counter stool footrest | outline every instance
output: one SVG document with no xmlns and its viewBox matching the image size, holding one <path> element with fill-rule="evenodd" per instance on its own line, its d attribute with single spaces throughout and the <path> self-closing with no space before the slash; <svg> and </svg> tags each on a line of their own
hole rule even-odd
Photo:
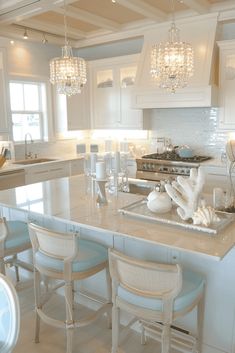
<svg viewBox="0 0 235 353">
<path fill-rule="evenodd" d="M 185 330 L 175 326 L 171 326 L 171 347 L 178 350 L 182 352 L 188 353 L 188 351 L 193 351 L 193 350 L 196 346 L 197 340 L 191 333 Z M 148 334 L 151 338 L 155 339 L 161 343 L 162 337 L 163 325 L 160 323 L 150 323 L 146 321 L 142 320 L 140 320 L 140 322 L 143 326 L 144 332 Z"/>
</svg>

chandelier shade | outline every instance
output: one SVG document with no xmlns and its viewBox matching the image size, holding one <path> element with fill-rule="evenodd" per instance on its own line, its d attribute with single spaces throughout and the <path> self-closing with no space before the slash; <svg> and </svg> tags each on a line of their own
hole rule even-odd
<svg viewBox="0 0 235 353">
<path fill-rule="evenodd" d="M 57 87 L 57 93 L 64 94 L 70 96 L 81 92 L 81 88 L 84 86 L 87 81 L 87 74 L 86 63 L 84 59 L 77 57 L 73 57 L 72 50 L 71 46 L 65 45 L 62 49 L 62 57 L 53 58 L 50 62 L 50 82 Z"/>
<path fill-rule="evenodd" d="M 69 96 L 81 93 L 81 88 L 86 84 L 87 80 L 87 69 L 85 60 L 79 57 L 73 57 L 72 47 L 68 44 L 67 35 L 67 24 L 65 10 L 65 0 L 64 2 L 64 16 L 65 38 L 65 44 L 62 48 L 62 56 L 50 60 L 50 82 L 56 86 L 58 93 L 67 95 Z"/>
<path fill-rule="evenodd" d="M 152 76 L 156 81 L 159 87 L 167 90 L 175 94 L 176 89 L 186 87 L 188 84 L 189 79 L 193 76 L 194 70 L 194 52 L 191 44 L 184 42 L 180 41 L 179 36 L 179 29 L 175 25 L 174 20 L 169 31 L 169 38 L 167 42 L 162 42 L 156 45 L 153 45 L 151 49 L 151 67 L 150 72 Z"/>
</svg>

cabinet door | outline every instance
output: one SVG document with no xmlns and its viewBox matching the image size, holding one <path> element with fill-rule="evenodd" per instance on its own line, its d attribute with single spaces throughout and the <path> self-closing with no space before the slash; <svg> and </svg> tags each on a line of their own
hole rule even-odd
<svg viewBox="0 0 235 353">
<path fill-rule="evenodd" d="M 0 118 L 0 131 L 6 132 L 8 127 L 8 123 L 7 125 L 8 119 L 8 97 L 6 93 L 9 91 L 8 88 L 8 83 L 6 79 L 6 69 L 5 60 L 6 53 L 4 48 L 0 48 Z"/>
<path fill-rule="evenodd" d="M 35 183 L 48 180 L 49 178 L 48 167 L 44 165 L 39 165 L 41 166 L 31 166 L 26 169 L 25 182 L 26 186 L 28 184 Z"/>
<path fill-rule="evenodd" d="M 82 130 L 89 129 L 90 127 L 90 110 L 89 89 L 89 85 L 87 82 L 86 84 L 82 89 L 80 94 L 77 94 L 70 97 L 67 97 L 67 116 L 68 130 Z"/>
<path fill-rule="evenodd" d="M 68 161 L 64 161 L 66 162 L 52 163 L 52 164 L 48 166 L 48 179 L 52 179 L 69 176 L 70 174 L 70 162 Z"/>
<path fill-rule="evenodd" d="M 223 129 L 235 129 L 235 102 L 234 98 L 235 84 L 235 41 L 228 41 L 228 43 L 224 42 L 219 42 L 220 50 L 220 109 L 219 116 L 220 120 L 219 123 L 219 127 Z"/>
<path fill-rule="evenodd" d="M 106 69 L 95 69 L 93 72 L 93 128 L 102 129 L 111 128 L 115 128 L 120 120 L 120 99 L 115 72 L 111 67 Z"/>
<path fill-rule="evenodd" d="M 132 92 L 135 80 L 137 65 L 135 64 L 130 66 L 121 67 L 119 72 L 120 82 L 120 116 L 121 118 L 119 127 L 127 129 L 141 129 L 143 125 L 143 111 L 139 109 L 132 109 Z"/>
<path fill-rule="evenodd" d="M 77 159 L 79 160 L 74 160 L 70 162 L 70 174 L 71 176 L 81 174 L 83 174 L 84 170 L 84 160 L 82 159 Z"/>
</svg>

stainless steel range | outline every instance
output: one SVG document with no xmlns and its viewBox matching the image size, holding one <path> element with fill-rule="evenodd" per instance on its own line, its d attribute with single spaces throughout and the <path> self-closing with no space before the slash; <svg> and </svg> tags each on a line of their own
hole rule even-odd
<svg viewBox="0 0 235 353">
<path fill-rule="evenodd" d="M 142 158 L 136 159 L 137 165 L 137 169 L 136 178 L 141 179 L 158 181 L 162 180 L 171 179 L 175 179 L 178 175 L 189 176 L 191 168 L 198 168 L 202 162 L 203 162 L 212 158 L 208 156 L 195 156 L 188 158 L 182 158 L 175 152 L 165 152 L 160 154 L 156 153 L 142 156 Z"/>
</svg>

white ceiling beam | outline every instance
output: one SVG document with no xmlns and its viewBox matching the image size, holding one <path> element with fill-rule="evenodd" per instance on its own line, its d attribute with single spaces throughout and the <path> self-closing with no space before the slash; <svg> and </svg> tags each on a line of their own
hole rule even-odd
<svg viewBox="0 0 235 353">
<path fill-rule="evenodd" d="M 17 7 L 15 6 L 8 12 L 1 15 L 0 13 L 0 25 L 4 24 L 5 25 L 11 24 L 13 23 L 22 21 L 26 19 L 54 9 L 63 5 L 63 0 L 38 0 L 37 2 L 33 2 L 30 4 L 26 5 L 23 7 L 19 6 L 20 3 L 18 3 Z M 67 4 L 75 2 L 77 0 L 66 0 Z"/>
<path fill-rule="evenodd" d="M 229 10 L 219 13 L 218 20 L 220 22 L 233 22 L 235 19 L 235 9 L 230 9 L 232 10 Z"/>
<path fill-rule="evenodd" d="M 41 0 L 14 0 L 2 1 L 0 0 L 0 14 L 3 13 L 7 13 L 16 9 L 22 8 L 26 6 L 30 5 L 33 3 L 39 2 Z"/>
<path fill-rule="evenodd" d="M 153 6 L 152 6 L 141 0 L 116 0 L 117 3 L 129 9 L 155 21 L 161 21 L 165 20 L 167 16 L 166 13 L 160 10 Z"/>
<path fill-rule="evenodd" d="M 210 7 L 210 3 L 206 0 L 183 0 L 183 3 L 191 9 L 196 11 L 197 13 L 202 14 L 207 13 L 209 11 Z"/>
<path fill-rule="evenodd" d="M 112 31 L 116 31 L 121 29 L 121 26 L 117 23 L 113 21 L 106 19 L 103 17 L 96 15 L 93 14 L 84 10 L 75 8 L 76 7 L 68 6 L 66 9 L 66 14 L 67 16 L 84 22 L 89 23 L 98 27 L 104 28 Z M 60 14 L 64 14 L 64 9 L 60 8 L 57 8 L 53 10 L 53 11 Z"/>
<path fill-rule="evenodd" d="M 220 13 L 219 14 L 219 18 L 218 20 L 222 22 L 234 21 L 235 17 L 234 15 L 235 5 L 235 0 L 227 0 L 226 2 L 220 3 L 214 3 L 211 7 L 211 11 Z"/>
<path fill-rule="evenodd" d="M 30 31 L 30 28 L 38 30 L 42 32 L 52 33 L 56 35 L 64 36 L 64 26 L 62 25 L 57 25 L 51 24 L 47 22 L 36 20 L 27 20 L 22 22 L 21 21 L 20 25 L 29 29 Z M 69 38 L 76 39 L 81 39 L 86 38 L 86 33 L 74 28 L 68 27 L 67 30 L 67 34 Z"/>
</svg>

